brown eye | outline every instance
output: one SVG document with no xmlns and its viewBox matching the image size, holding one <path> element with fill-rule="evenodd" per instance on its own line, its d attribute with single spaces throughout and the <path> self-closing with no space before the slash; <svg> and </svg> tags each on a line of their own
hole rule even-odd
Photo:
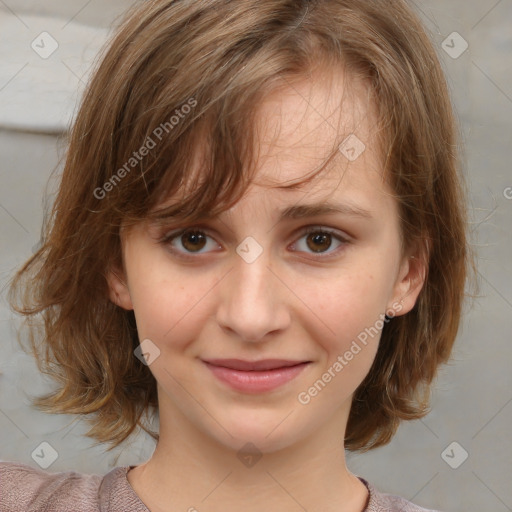
<svg viewBox="0 0 512 512">
<path fill-rule="evenodd" d="M 325 233 L 319 232 L 317 233 L 312 233 L 307 236 L 307 244 L 310 249 L 315 252 L 323 252 L 329 249 L 332 243 L 332 235 Z"/>
<path fill-rule="evenodd" d="M 342 250 L 346 245 L 350 243 L 349 240 L 336 231 L 331 231 L 331 230 L 318 227 L 314 227 L 310 228 L 307 228 L 298 241 L 293 245 L 293 249 L 310 254 L 315 253 L 323 257 L 334 255 Z"/>
<path fill-rule="evenodd" d="M 182 234 L 180 239 L 183 246 L 187 251 L 192 252 L 199 251 L 205 247 L 206 243 L 206 237 L 203 232 L 197 231 L 189 231 Z"/>
<path fill-rule="evenodd" d="M 159 242 L 166 246 L 168 246 L 171 251 L 179 256 L 185 257 L 204 254 L 212 249 L 219 248 L 214 239 L 204 231 L 199 229 L 182 229 L 182 230 L 170 233 L 161 238 Z"/>
</svg>

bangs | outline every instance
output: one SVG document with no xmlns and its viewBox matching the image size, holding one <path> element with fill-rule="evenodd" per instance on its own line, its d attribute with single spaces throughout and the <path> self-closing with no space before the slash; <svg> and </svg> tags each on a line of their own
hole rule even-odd
<svg viewBox="0 0 512 512">
<path fill-rule="evenodd" d="M 233 206 L 243 195 L 254 179 L 260 154 L 259 112 L 266 95 L 273 93 L 286 86 L 293 78 L 304 79 L 304 72 L 286 77 L 278 75 L 268 77 L 268 72 L 258 80 L 254 78 L 257 70 L 253 61 L 253 67 L 246 63 L 238 76 L 237 86 L 230 89 L 229 94 L 219 92 L 225 84 L 219 83 L 215 102 L 203 103 L 200 96 L 190 98 L 177 107 L 153 108 L 137 119 L 138 137 L 133 131 L 128 135 L 131 139 L 125 146 L 136 147 L 142 139 L 150 150 L 132 174 L 119 188 L 116 200 L 119 214 L 125 224 L 135 224 L 145 220 L 161 223 L 170 218 L 186 222 L 193 222 L 209 217 L 215 217 Z M 338 153 L 339 141 L 335 140 L 332 151 L 318 169 L 314 169 L 301 180 L 290 184 L 278 183 L 276 187 L 282 189 L 298 189 L 315 178 L 331 161 Z M 133 158 L 133 153 L 119 151 L 117 167 L 121 169 Z M 180 117 L 175 113 L 190 104 L 195 106 L 174 125 L 168 120 Z M 163 97 L 167 96 L 167 86 L 159 93 Z M 120 131 L 120 141 L 124 137 Z"/>
<path fill-rule="evenodd" d="M 241 198 L 254 177 L 259 150 L 257 116 L 260 107 L 267 95 L 287 86 L 295 79 L 307 78 L 318 67 L 328 70 L 335 64 L 343 66 L 344 60 L 339 49 L 304 27 L 300 25 L 304 12 L 286 18 L 290 12 L 287 7 L 267 5 L 258 13 L 259 25 L 254 25 L 254 12 L 240 5 L 233 20 L 227 4 L 217 10 L 197 9 L 203 19 L 180 18 L 178 4 L 168 11 L 159 11 L 146 23 L 139 23 L 136 35 L 128 25 L 118 36 L 118 59 L 113 63 L 108 76 L 119 75 L 122 81 L 112 83 L 102 103 L 91 97 L 86 102 L 92 111 L 97 110 L 97 126 L 111 124 L 111 140 L 90 144 L 109 157 L 98 160 L 95 186 L 101 190 L 108 183 L 108 192 L 98 206 L 101 212 L 115 212 L 115 224 L 135 224 L 142 221 L 174 217 L 187 221 L 218 215 L 229 208 Z M 282 16 L 284 25 L 263 43 L 259 27 L 273 23 L 277 16 Z M 174 48 L 187 48 L 186 57 L 179 51 L 168 51 Z M 99 72 L 95 79 L 99 81 L 106 79 Z M 80 133 L 87 132 L 87 127 L 79 126 Z M 337 153 L 337 144 L 327 161 Z M 319 172 L 314 173 L 303 182 L 313 179 Z M 204 37 L 204 30 L 210 31 L 208 39 Z M 154 32 L 161 34 L 155 41 Z M 191 34 L 183 36 L 186 28 Z M 91 159 L 85 154 L 83 160 Z"/>
<path fill-rule="evenodd" d="M 106 48 L 87 88 L 69 138 L 69 147 L 57 197 L 45 224 L 41 247 L 17 273 L 9 292 L 14 310 L 24 315 L 30 331 L 30 343 L 40 369 L 58 381 L 59 388 L 34 403 L 45 411 L 86 414 L 96 413 L 88 436 L 118 446 L 140 425 L 157 440 L 157 434 L 146 429 L 140 418 L 151 406 L 158 407 L 156 382 L 150 371 L 132 352 L 140 343 L 133 312 L 128 312 L 110 300 L 109 273 L 123 270 L 121 226 L 173 218 L 189 222 L 215 217 L 237 203 L 253 181 L 261 147 L 259 114 L 269 95 L 293 85 L 294 79 L 309 81 L 316 71 L 343 70 L 357 93 L 361 81 L 376 112 L 373 128 L 382 162 L 383 177 L 398 202 L 402 249 L 421 243 L 428 246 L 426 283 L 413 310 L 385 325 L 375 363 L 354 397 L 344 441 L 348 450 L 367 450 L 390 442 L 400 420 L 423 418 L 427 404 L 415 391 L 431 384 L 439 364 L 447 361 L 458 330 L 466 276 L 470 262 L 463 176 L 459 173 L 458 138 L 449 92 L 436 51 L 417 16 L 404 0 L 293 0 L 195 1 L 160 0 L 136 2 Z M 275 184 L 280 189 L 297 189 L 314 178 L 340 152 L 338 146 L 348 134 L 338 128 L 331 155 L 319 155 L 320 165 L 300 182 Z M 45 333 L 41 344 L 37 327 L 40 320 Z M 342 107 L 343 97 L 332 97 Z"/>
</svg>

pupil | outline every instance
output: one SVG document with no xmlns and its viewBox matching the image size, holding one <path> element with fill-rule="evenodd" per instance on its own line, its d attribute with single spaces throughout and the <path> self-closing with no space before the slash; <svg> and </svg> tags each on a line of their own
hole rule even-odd
<svg viewBox="0 0 512 512">
<path fill-rule="evenodd" d="M 182 235 L 182 242 L 184 247 L 188 250 L 195 250 L 203 248 L 205 244 L 205 236 L 199 232 L 190 232 Z"/>
<path fill-rule="evenodd" d="M 321 252 L 329 248 L 331 244 L 330 245 L 329 239 L 330 235 L 326 234 L 314 234 L 309 236 L 307 241 L 312 240 L 313 242 L 312 246 L 308 243 L 309 248 L 316 252 Z M 319 248 L 322 243 L 325 246 Z"/>
</svg>

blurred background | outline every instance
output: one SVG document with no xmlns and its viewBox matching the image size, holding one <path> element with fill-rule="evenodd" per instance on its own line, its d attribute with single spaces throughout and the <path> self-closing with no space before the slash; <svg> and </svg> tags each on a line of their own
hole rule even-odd
<svg viewBox="0 0 512 512">
<path fill-rule="evenodd" d="M 433 39 L 446 72 L 462 128 L 465 150 L 465 171 L 470 191 L 471 238 L 478 255 L 480 296 L 466 303 L 465 315 L 450 364 L 442 368 L 433 390 L 432 411 L 425 419 L 402 424 L 391 444 L 364 454 L 347 454 L 349 468 L 384 491 L 398 494 L 418 504 L 450 512 L 512 511 L 512 336 L 512 234 L 512 0 L 418 0 L 415 5 Z M 63 135 L 70 125 L 91 66 L 121 14 L 134 2 L 127 0 L 48 0 L 44 3 L 28 0 L 0 0 L 0 287 L 0 460 L 21 462 L 53 472 L 62 471 L 103 474 L 116 466 L 142 463 L 150 457 L 155 445 L 149 435 L 139 432 L 120 448 L 108 453 L 85 436 L 86 424 L 80 417 L 44 414 L 30 407 L 28 396 L 49 390 L 52 384 L 40 374 L 33 360 L 20 349 L 15 332 L 18 322 L 7 306 L 5 285 L 15 269 L 37 248 L 44 210 L 57 183 L 47 180 L 66 154 Z"/>
</svg>

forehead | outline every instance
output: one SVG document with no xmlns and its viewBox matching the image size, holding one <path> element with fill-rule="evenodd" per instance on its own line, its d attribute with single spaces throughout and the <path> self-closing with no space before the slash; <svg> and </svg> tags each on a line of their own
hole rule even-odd
<svg viewBox="0 0 512 512">
<path fill-rule="evenodd" d="M 375 104 L 370 96 L 369 87 L 361 80 L 338 69 L 334 71 L 318 71 L 310 76 L 295 80 L 285 80 L 283 86 L 273 92 L 260 106 L 257 118 L 258 148 L 258 164 L 253 186 L 262 188 L 262 193 L 270 188 L 289 191 L 298 190 L 320 199 L 341 189 L 348 194 L 368 195 L 375 199 L 375 195 L 389 191 L 383 181 L 383 161 L 376 133 L 377 121 Z M 310 183 L 300 184 L 307 177 L 317 172 L 321 171 Z"/>
<path fill-rule="evenodd" d="M 255 130 L 255 170 L 251 182 L 242 199 L 224 212 L 229 216 L 263 207 L 277 215 L 277 210 L 284 210 L 291 204 L 299 202 L 318 203 L 329 199 L 340 200 L 350 199 L 349 203 L 357 203 L 367 210 L 387 208 L 391 191 L 383 179 L 383 162 L 377 144 L 376 130 L 377 122 L 375 105 L 370 97 L 368 85 L 353 76 L 347 75 L 339 69 L 335 71 L 316 72 L 294 79 L 283 79 L 281 86 L 266 96 L 257 108 L 253 126 Z M 190 195 L 203 180 L 200 149 L 194 153 L 195 162 L 178 194 L 163 201 L 159 206 L 163 208 Z M 343 148 L 347 139 L 354 148 L 357 158 L 346 158 L 351 154 L 338 150 L 341 143 Z"/>
</svg>

